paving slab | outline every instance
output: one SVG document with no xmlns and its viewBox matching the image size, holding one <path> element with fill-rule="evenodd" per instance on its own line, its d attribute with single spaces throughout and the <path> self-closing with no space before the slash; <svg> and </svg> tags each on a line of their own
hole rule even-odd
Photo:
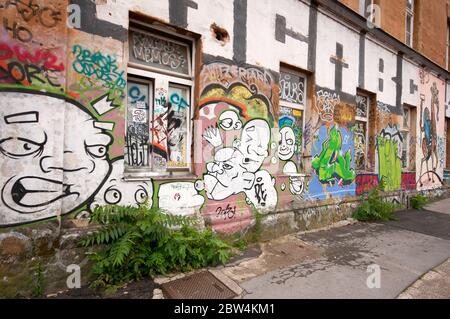
<svg viewBox="0 0 450 319">
<path fill-rule="evenodd" d="M 424 209 L 426 210 L 450 215 L 450 198 L 442 200 L 432 203 L 431 203 L 425 206 Z"/>
<path fill-rule="evenodd" d="M 450 299 L 450 258 L 447 261 L 430 271 L 423 276 L 401 294 L 397 297 L 400 299 Z"/>
</svg>

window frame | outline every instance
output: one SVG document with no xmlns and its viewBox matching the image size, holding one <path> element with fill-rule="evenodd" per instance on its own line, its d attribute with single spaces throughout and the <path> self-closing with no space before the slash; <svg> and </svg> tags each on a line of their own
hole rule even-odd
<svg viewBox="0 0 450 319">
<path fill-rule="evenodd" d="M 408 118 L 407 122 L 408 126 L 406 127 L 405 128 L 404 118 L 403 119 L 401 127 L 401 132 L 403 140 L 405 138 L 404 134 L 406 134 L 406 141 L 403 141 L 402 150 L 401 148 L 402 154 L 404 150 L 405 149 L 403 149 L 406 144 L 406 156 L 405 160 L 406 166 L 403 166 L 403 154 L 402 155 L 402 170 L 409 170 L 409 166 L 410 160 L 409 156 L 410 150 L 409 140 L 410 138 L 412 121 L 411 118 L 411 111 L 412 107 L 404 103 L 403 108 L 403 117 L 406 117 L 405 116 L 405 110 L 408 110 Z"/>
<path fill-rule="evenodd" d="M 124 173 L 124 178 L 128 180 L 135 180 L 162 177 L 160 178 L 168 178 L 175 177 L 180 178 L 192 176 L 194 169 L 192 159 L 192 146 L 194 142 L 193 136 L 194 132 L 193 124 L 194 112 L 194 104 L 195 82 L 194 76 L 195 72 L 195 57 L 196 43 L 195 39 L 184 35 L 180 35 L 164 28 L 151 26 L 143 22 L 130 19 L 130 31 L 136 31 L 142 33 L 146 33 L 152 36 L 169 40 L 173 42 L 187 47 L 188 57 L 189 74 L 178 73 L 148 65 L 128 61 L 127 73 L 128 79 L 138 82 L 147 81 L 152 84 L 152 91 L 148 96 L 152 98 L 149 108 L 149 127 L 151 127 L 154 120 L 154 111 L 156 94 L 155 93 L 156 88 L 162 87 L 167 91 L 166 103 L 170 103 L 169 88 L 172 85 L 187 88 L 189 96 L 189 110 L 186 117 L 187 123 L 187 138 L 186 161 L 186 167 L 166 167 L 166 171 L 158 171 L 153 168 L 153 154 L 149 150 L 149 165 L 144 167 L 133 167 L 125 164 Z M 125 117 L 125 136 L 127 135 L 128 123 L 128 97 L 127 99 Z M 177 41 L 176 37 L 190 42 L 189 44 L 181 41 Z M 151 132 L 149 138 L 151 143 L 153 140 L 153 133 Z M 160 34 L 167 34 L 166 38 Z M 167 165 L 169 162 L 169 158 L 167 158 Z M 156 34 L 151 33 L 154 30 Z"/>
<path fill-rule="evenodd" d="M 413 47 L 413 42 L 414 42 L 413 38 L 414 34 L 414 21 L 415 17 L 414 16 L 415 4 L 415 0 L 406 0 L 406 7 L 405 28 L 405 42 L 408 46 Z M 410 23 L 409 40 L 410 40 L 408 43 L 408 17 L 412 18 L 411 19 Z M 409 1 L 412 1 L 411 8 L 408 5 Z"/>
<path fill-rule="evenodd" d="M 450 20 L 447 20 L 447 38 L 446 55 L 446 62 L 447 70 L 450 70 Z"/>
<path fill-rule="evenodd" d="M 128 92 L 128 82 L 130 81 L 136 83 L 147 85 L 149 86 L 149 98 L 148 121 L 149 125 L 153 121 L 154 95 L 154 80 L 147 78 L 145 79 L 141 77 L 135 76 L 128 74 L 127 77 L 127 94 Z M 148 150 L 148 166 L 136 167 L 130 165 L 125 161 L 128 156 L 128 149 L 126 153 L 126 155 L 124 151 L 124 170 L 128 175 L 135 176 L 141 176 L 145 174 L 149 167 L 151 167 L 152 159 L 152 155 Z M 128 129 L 128 93 L 126 101 L 125 121 L 125 143 L 127 143 Z M 154 138 L 150 132 L 149 135 L 149 139 L 151 140 Z M 125 148 L 128 148 L 126 144 Z"/>
<path fill-rule="evenodd" d="M 280 73 L 280 79 L 281 77 L 281 73 L 285 73 L 294 75 L 300 77 L 304 79 L 304 99 L 303 104 L 296 103 L 283 100 L 279 97 L 279 107 L 283 107 L 290 108 L 296 110 L 302 111 L 302 128 L 301 126 L 302 131 L 301 144 L 302 150 L 300 150 L 300 158 L 302 163 L 296 163 L 296 165 L 300 165 L 298 168 L 298 172 L 302 172 L 304 168 L 303 162 L 304 156 L 303 157 L 304 140 L 305 142 L 304 136 L 306 121 L 306 112 L 307 107 L 306 107 L 308 99 L 308 74 L 299 70 L 297 70 L 293 67 L 286 66 L 282 64 L 279 71 Z"/>
<path fill-rule="evenodd" d="M 368 165 L 367 167 L 368 157 L 368 149 L 369 145 L 368 141 L 369 133 L 369 119 L 371 100 L 371 96 L 367 94 L 361 92 L 357 92 L 356 96 L 361 96 L 366 97 L 367 101 L 366 117 L 362 117 L 355 115 L 355 125 L 357 121 L 358 122 L 363 122 L 366 124 L 365 127 L 365 140 L 366 140 L 364 153 L 365 155 L 365 164 L 363 170 L 360 170 L 355 167 L 356 172 L 364 172 L 368 171 Z"/>
<path fill-rule="evenodd" d="M 306 107 L 307 96 L 308 86 L 308 75 L 305 73 L 286 67 L 282 66 L 281 68 L 280 66 L 280 79 L 281 77 L 281 73 L 285 73 L 293 75 L 298 76 L 304 79 L 304 84 L 305 82 L 304 89 L 304 103 L 302 104 L 287 101 L 283 100 L 280 97 L 279 101 L 279 105 L 282 106 L 304 111 Z"/>
<path fill-rule="evenodd" d="M 367 0 L 359 0 L 359 14 L 365 18 L 366 19 L 367 19 L 371 16 L 370 15 L 367 11 L 368 6 L 371 5 L 371 6 L 375 5 L 375 0 L 369 0 L 369 2 L 371 3 L 367 4 Z"/>
<path fill-rule="evenodd" d="M 189 74 L 180 73 L 158 68 L 150 65 L 146 65 L 143 63 L 139 63 L 133 62 L 128 59 L 128 66 L 135 68 L 144 69 L 150 71 L 177 77 L 189 79 L 193 80 L 194 74 L 195 61 L 194 57 L 195 53 L 195 43 L 194 39 L 177 34 L 163 29 L 157 28 L 141 22 L 137 22 L 136 20 L 129 20 L 132 24 L 129 28 L 128 32 L 134 31 L 150 35 L 157 38 L 162 39 L 169 39 L 171 42 L 187 47 L 187 54 L 188 66 Z M 190 41 L 191 47 L 186 43 L 178 40 L 175 38 L 182 38 L 186 40 L 186 41 Z M 167 34 L 166 38 L 158 33 L 163 33 Z M 151 32 L 151 30 L 158 32 L 157 34 Z M 129 40 L 128 43 L 129 46 Z"/>
</svg>

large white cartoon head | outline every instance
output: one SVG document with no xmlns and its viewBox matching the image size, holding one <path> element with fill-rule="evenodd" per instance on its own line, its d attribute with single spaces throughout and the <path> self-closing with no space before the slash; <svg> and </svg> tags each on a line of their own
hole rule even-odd
<svg viewBox="0 0 450 319">
<path fill-rule="evenodd" d="M 150 207 L 152 206 L 152 201 L 153 189 L 151 181 L 133 182 L 126 182 L 123 180 L 124 160 L 118 160 L 113 163 L 112 170 L 105 183 L 95 197 L 89 207 L 92 212 L 97 206 L 112 205 L 116 205 L 137 207 L 142 204 L 145 204 Z"/>
<path fill-rule="evenodd" d="M 280 129 L 280 139 L 278 149 L 278 157 L 282 160 L 286 161 L 292 158 L 296 150 L 296 146 L 295 135 L 293 129 L 287 126 Z"/>
<path fill-rule="evenodd" d="M 268 124 L 265 120 L 255 119 L 247 122 L 244 126 L 241 133 L 241 139 L 235 142 L 234 146 L 240 150 L 244 157 L 243 165 L 248 172 L 256 172 L 261 166 L 266 157 L 269 155 L 268 151 L 270 139 L 270 128 Z"/>
<path fill-rule="evenodd" d="M 0 184 L 2 208 L 0 212 L 0 224 L 13 224 L 29 222 L 54 216 L 60 212 L 67 213 L 85 203 L 97 190 L 109 172 L 108 147 L 112 140 L 97 124 L 92 117 L 79 106 L 63 99 L 40 94 L 12 92 L 2 92 L 0 102 Z"/>
<path fill-rule="evenodd" d="M 227 110 L 222 113 L 219 117 L 219 122 L 218 120 L 219 127 L 226 131 L 235 130 L 240 130 L 242 127 L 242 123 L 239 118 L 238 114 L 234 111 L 230 110 Z"/>
<path fill-rule="evenodd" d="M 234 194 L 237 194 L 252 186 L 254 174 L 247 172 L 243 164 L 244 162 L 244 155 L 239 150 L 231 148 L 222 148 L 215 154 L 213 162 L 207 164 L 207 174 L 205 174 L 204 179 L 206 193 L 208 198 L 216 200 L 222 200 Z"/>
</svg>

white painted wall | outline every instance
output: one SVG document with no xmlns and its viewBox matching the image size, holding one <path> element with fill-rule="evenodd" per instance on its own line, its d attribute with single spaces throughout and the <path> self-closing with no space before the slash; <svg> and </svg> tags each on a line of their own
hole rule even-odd
<svg viewBox="0 0 450 319">
<path fill-rule="evenodd" d="M 309 22 L 309 6 L 297 0 L 281 0 L 277 1 L 265 0 L 248 0 L 247 47 L 247 62 L 251 64 L 260 65 L 273 70 L 279 71 L 280 60 L 281 61 L 302 69 L 307 69 L 308 49 L 308 43 L 302 42 L 287 35 L 284 43 L 275 40 L 275 28 L 276 14 L 286 17 L 286 27 L 291 29 L 305 36 L 308 36 Z"/>
<path fill-rule="evenodd" d="M 406 103 L 414 106 L 418 106 L 420 102 L 419 97 L 418 87 L 420 84 L 420 79 L 418 73 L 418 67 L 412 63 L 406 60 L 403 60 L 403 79 L 402 84 L 403 82 L 402 95 L 402 103 Z M 416 89 L 412 95 L 410 92 L 410 80 L 413 80 L 415 85 L 417 85 L 417 91 Z"/>
<path fill-rule="evenodd" d="M 397 58 L 395 54 L 369 39 L 366 40 L 365 57 L 365 85 L 366 89 L 377 94 L 377 100 L 386 104 L 394 106 L 396 105 L 396 84 L 391 79 L 396 76 L 397 70 Z M 384 72 L 380 72 L 379 69 L 380 59 L 384 59 Z M 384 84 L 382 93 L 379 89 L 379 78 L 383 79 Z"/>
<path fill-rule="evenodd" d="M 359 35 L 351 30 L 347 27 L 324 15 L 318 12 L 317 48 L 316 77 L 316 84 L 322 87 L 326 87 L 331 89 L 335 89 L 335 65 L 330 62 L 330 57 L 336 55 L 336 42 L 343 44 L 343 55 L 345 63 L 348 63 L 349 67 L 343 69 L 342 91 L 351 94 L 356 94 L 356 89 L 358 85 L 359 57 Z"/>
</svg>

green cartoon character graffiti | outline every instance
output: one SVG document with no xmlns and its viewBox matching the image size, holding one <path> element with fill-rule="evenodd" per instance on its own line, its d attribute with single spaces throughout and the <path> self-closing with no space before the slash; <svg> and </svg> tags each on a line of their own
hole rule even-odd
<svg viewBox="0 0 450 319">
<path fill-rule="evenodd" d="M 312 162 L 312 167 L 318 176 L 321 183 L 326 184 L 333 184 L 337 182 L 340 185 L 347 185 L 352 183 L 356 176 L 354 171 L 351 166 L 352 158 L 350 150 L 349 150 L 342 156 L 342 136 L 340 131 L 334 125 L 330 130 L 328 139 L 322 143 L 322 149 L 321 153 L 315 156 Z"/>
</svg>

